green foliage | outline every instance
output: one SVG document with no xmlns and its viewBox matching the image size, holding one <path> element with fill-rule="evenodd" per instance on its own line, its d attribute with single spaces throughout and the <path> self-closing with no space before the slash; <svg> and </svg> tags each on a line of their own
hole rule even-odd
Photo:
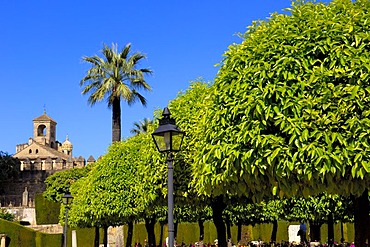
<svg viewBox="0 0 370 247">
<path fill-rule="evenodd" d="M 92 65 L 92 67 L 87 71 L 87 75 L 81 80 L 80 85 L 82 86 L 87 83 L 82 92 L 82 94 L 86 94 L 91 93 L 88 100 L 91 105 L 106 98 L 109 106 L 113 105 L 115 99 L 121 97 L 130 104 L 134 103 L 136 100 L 140 100 L 145 106 L 146 100 L 138 93 L 137 89 L 144 89 L 149 90 L 151 89 L 144 79 L 144 75 L 152 73 L 152 71 L 148 69 L 136 69 L 140 61 L 146 56 L 138 52 L 133 54 L 130 57 L 131 44 L 127 44 L 121 52 L 118 52 L 118 46 L 113 44 L 111 48 L 106 45 L 105 44 L 102 50 L 103 58 L 96 55 L 91 57 L 83 57 L 84 61 Z"/>
<path fill-rule="evenodd" d="M 166 173 L 166 167 L 159 153 L 155 148 L 153 141 L 149 134 L 140 134 L 127 139 L 122 142 L 116 142 L 110 146 L 108 153 L 101 158 L 96 164 L 87 177 L 80 180 L 72 186 L 71 191 L 75 198 L 70 213 L 71 224 L 82 226 L 90 226 L 119 225 L 134 219 L 139 219 L 144 212 L 151 212 L 155 211 L 155 205 L 162 205 L 157 201 L 162 199 L 162 189 L 164 184 L 162 178 Z"/>
<path fill-rule="evenodd" d="M 206 198 L 200 197 L 196 192 L 192 186 L 191 181 L 193 170 L 194 157 L 199 151 L 196 146 L 204 137 L 203 119 L 208 108 L 209 103 L 210 83 L 206 83 L 199 79 L 198 81 L 191 82 L 187 90 L 179 93 L 175 99 L 170 102 L 169 106 L 172 116 L 176 121 L 176 125 L 180 127 L 186 134 L 183 141 L 182 147 L 182 151 L 176 154 L 174 168 L 174 190 L 176 194 L 177 203 L 188 204 L 189 209 L 191 208 L 193 216 L 197 217 L 197 215 L 204 218 L 204 214 L 203 210 L 206 210 L 207 203 Z"/>
<path fill-rule="evenodd" d="M 0 208 L 0 219 L 3 219 L 9 221 L 13 221 L 15 217 L 14 214 L 9 213 L 5 208 Z"/>
<path fill-rule="evenodd" d="M 46 184 L 46 189 L 43 194 L 45 198 L 51 201 L 55 202 L 62 203 L 62 196 L 69 190 L 70 186 L 74 183 L 79 179 L 86 176 L 94 164 L 93 164 L 80 168 L 61 171 L 55 173 L 47 177 L 44 183 Z"/>
<path fill-rule="evenodd" d="M 14 158 L 10 155 L 1 151 L 0 152 L 0 181 L 2 181 L 16 177 L 19 174 L 20 170 L 20 161 L 16 158 Z"/>
<path fill-rule="evenodd" d="M 42 194 L 38 194 L 35 198 L 36 219 L 37 224 L 41 225 L 42 224 L 56 224 L 59 222 L 60 204 L 61 203 L 57 202 L 51 201 L 45 198 Z"/>
<path fill-rule="evenodd" d="M 112 140 L 113 142 L 121 140 L 121 107 L 120 105 L 121 99 L 131 105 L 137 101 L 140 101 L 145 107 L 146 103 L 146 99 L 140 94 L 138 90 L 151 90 L 151 88 L 144 78 L 144 75 L 152 73 L 152 71 L 145 68 L 139 69 L 137 68 L 140 61 L 146 56 L 138 52 L 131 55 L 130 56 L 131 44 L 127 44 L 121 52 L 118 52 L 118 46 L 113 44 L 111 48 L 105 45 L 102 50 L 103 58 L 96 55 L 91 57 L 83 57 L 83 60 L 92 66 L 87 72 L 85 77 L 80 82 L 80 86 L 84 86 L 81 94 L 90 94 L 88 101 L 91 105 L 106 99 L 109 108 L 112 108 L 113 119 L 112 132 Z"/>
<path fill-rule="evenodd" d="M 134 122 L 134 128 L 130 130 L 130 134 L 131 133 L 136 135 L 142 133 L 147 133 L 151 125 L 153 125 L 153 121 L 147 118 L 142 119 L 144 120 L 138 122 Z"/>
<path fill-rule="evenodd" d="M 63 238 L 62 234 L 45 234 L 40 232 L 36 232 L 35 241 L 35 246 L 38 247 L 42 247 L 55 246 L 57 247 L 62 246 L 62 242 L 63 242 L 62 238 Z"/>
<path fill-rule="evenodd" d="M 288 14 L 274 14 L 266 21 L 254 22 L 245 34 L 242 43 L 230 46 L 214 84 L 212 88 L 211 103 L 203 123 L 206 139 L 196 145 L 200 151 L 196 157 L 194 165 L 194 183 L 199 193 L 210 195 L 243 195 L 258 200 L 276 195 L 289 197 L 314 195 L 326 191 L 333 194 L 360 195 L 365 189 L 370 187 L 370 150 L 369 146 L 370 108 L 370 48 L 369 1 L 361 0 L 354 2 L 347 0 L 334 0 L 330 4 L 306 2 L 294 2 Z"/>
<path fill-rule="evenodd" d="M 280 215 L 281 218 L 290 221 L 314 221 L 324 223 L 322 222 L 327 222 L 328 216 L 330 214 L 332 214 L 335 222 L 353 222 L 353 214 L 352 216 L 353 208 L 352 201 L 351 199 L 336 195 L 329 195 L 325 193 L 313 197 L 301 198 L 296 197 L 280 201 L 283 209 Z"/>
<path fill-rule="evenodd" d="M 243 225 L 242 230 L 242 237 L 244 241 L 247 233 L 247 241 L 256 240 L 260 239 L 263 241 L 269 242 L 271 237 L 272 228 L 272 224 L 262 223 L 264 224 L 257 224 L 253 226 L 249 225 Z M 199 228 L 197 223 L 189 223 L 185 222 L 183 223 L 179 223 L 178 228 L 177 239 L 178 245 L 183 241 L 186 245 L 199 241 Z M 205 232 L 204 239 L 204 243 L 209 243 L 213 244 L 217 236 L 216 229 L 212 221 L 206 221 L 204 224 Z M 292 224 L 299 224 L 299 222 L 295 222 L 279 221 L 278 223 L 277 242 L 288 241 L 288 226 Z M 142 245 L 147 237 L 144 224 L 140 223 L 134 225 L 133 242 L 140 242 Z M 347 242 L 352 242 L 354 238 L 354 231 L 352 223 L 344 224 L 344 237 Z M 341 224 L 335 224 L 335 241 L 339 244 L 341 236 Z M 231 226 L 232 240 L 236 242 L 237 232 L 237 226 Z M 321 228 L 321 236 L 327 236 L 327 226 L 324 224 Z M 159 239 L 160 226 L 158 223 L 155 228 L 156 238 Z M 164 229 L 163 240 L 167 235 L 167 225 L 165 225 Z M 124 228 L 124 236 L 127 236 L 127 225 Z"/>
<path fill-rule="evenodd" d="M 210 83 L 203 82 L 200 78 L 198 81 L 191 82 L 190 87 L 184 92 L 180 92 L 175 99 L 170 102 L 169 107 L 173 116 L 176 120 L 176 125 L 180 127 L 180 129 L 186 132 L 182 147 L 183 152 L 182 153 L 185 164 L 192 164 L 193 162 L 195 153 L 198 153 L 199 150 L 197 150 L 195 144 L 204 138 L 204 126 L 202 125 L 202 121 L 208 109 L 210 101 L 209 95 L 210 93 Z"/>
<path fill-rule="evenodd" d="M 68 230 L 68 236 L 69 240 L 68 242 L 70 243 L 72 242 L 69 242 L 71 239 L 72 230 L 75 230 L 77 239 L 78 247 L 89 247 L 94 246 L 95 229 L 93 228 L 73 228 L 69 227 Z M 100 229 L 99 232 L 99 237 L 100 243 L 102 243 L 104 234 L 103 229 Z"/>
<path fill-rule="evenodd" d="M 36 241 L 37 235 L 41 235 L 42 233 L 37 232 L 33 230 L 22 226 L 18 224 L 0 219 L 0 233 L 5 233 L 10 241 L 9 247 L 16 247 L 20 246 L 29 247 L 36 247 Z M 58 239 L 61 240 L 61 236 L 62 235 L 56 235 Z M 55 246 L 61 246 L 61 241 L 60 241 L 58 245 Z"/>
<path fill-rule="evenodd" d="M 234 203 L 230 202 L 224 212 L 225 216 L 234 224 L 241 223 L 244 225 L 252 225 L 266 223 L 271 223 L 276 220 L 279 220 L 282 213 L 282 204 L 280 200 L 271 200 L 266 202 L 264 201 L 258 203 L 248 202 L 246 199 L 245 202 Z"/>
</svg>

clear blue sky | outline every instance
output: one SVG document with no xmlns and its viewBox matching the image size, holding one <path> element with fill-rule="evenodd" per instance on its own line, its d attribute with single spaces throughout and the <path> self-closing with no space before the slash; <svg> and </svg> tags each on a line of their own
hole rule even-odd
<svg viewBox="0 0 370 247">
<path fill-rule="evenodd" d="M 59 1 L 20 1 L 2 0 L 0 4 L 0 67 L 1 95 L 0 99 L 1 113 L 0 125 L 1 133 L 0 150 L 14 155 L 16 144 L 25 143 L 33 136 L 33 119 L 43 114 L 45 104 L 47 114 L 57 122 L 57 139 L 62 143 L 67 135 L 74 146 L 73 155 L 87 158 L 92 155 L 96 158 L 105 153 L 111 141 L 111 110 L 107 108 L 106 101 L 91 107 L 87 104 L 87 96 L 82 96 L 79 83 L 89 66 L 81 61 L 83 56 L 99 55 L 103 44 L 117 43 L 120 49 L 128 43 L 132 43 L 132 51 L 145 53 L 147 58 L 140 66 L 150 68 L 155 72 L 146 79 L 152 87 L 152 92 L 143 94 L 149 102 L 146 108 L 138 104 L 132 107 L 122 104 L 122 136 L 128 137 L 134 123 L 146 118 L 151 118 L 155 109 L 161 109 L 181 91 L 186 90 L 190 82 L 200 77 L 212 82 L 219 68 L 214 66 L 222 60 L 222 55 L 231 43 L 240 43 L 241 39 L 236 36 L 237 32 L 244 33 L 253 20 L 265 19 L 273 12 L 280 12 L 291 5 L 290 0 L 232 0 L 228 1 L 214 0 L 190 0 L 186 1 L 168 0 L 152 1 L 148 0 L 122 1 L 69 0 Z"/>
</svg>

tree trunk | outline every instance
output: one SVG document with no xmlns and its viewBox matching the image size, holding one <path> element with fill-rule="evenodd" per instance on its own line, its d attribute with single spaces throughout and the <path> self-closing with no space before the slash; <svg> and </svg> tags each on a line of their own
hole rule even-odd
<svg viewBox="0 0 370 247">
<path fill-rule="evenodd" d="M 116 97 L 113 99 L 112 108 L 112 143 L 114 142 L 121 141 L 121 112 L 120 101 L 120 97 Z"/>
<path fill-rule="evenodd" d="M 99 227 L 94 227 L 95 229 L 94 243 L 94 247 L 99 247 L 100 237 Z"/>
<path fill-rule="evenodd" d="M 341 237 L 340 242 L 343 244 L 345 240 L 344 237 L 344 231 L 343 226 L 343 222 L 341 222 Z"/>
<path fill-rule="evenodd" d="M 226 227 L 227 239 L 230 240 L 231 240 L 232 237 L 231 232 L 231 224 L 229 218 L 227 217 L 225 221 L 226 221 Z"/>
<path fill-rule="evenodd" d="M 211 203 L 212 212 L 213 212 L 212 218 L 217 231 L 218 247 L 227 247 L 226 234 L 226 229 L 224 221 L 222 216 L 223 212 L 226 207 L 226 205 L 223 201 L 223 196 L 219 196 L 215 198 L 214 198 Z"/>
<path fill-rule="evenodd" d="M 130 247 L 132 246 L 133 230 L 133 221 L 129 221 L 131 222 L 128 222 L 128 228 L 126 242 L 126 247 Z"/>
<path fill-rule="evenodd" d="M 103 228 L 104 232 L 103 239 L 103 243 L 104 247 L 107 247 L 108 241 L 108 226 L 104 226 Z"/>
<path fill-rule="evenodd" d="M 149 218 L 145 218 L 145 226 L 147 231 L 148 237 L 148 243 L 149 247 L 154 247 L 156 246 L 155 235 L 154 228 L 156 221 L 156 220 L 154 216 Z"/>
<path fill-rule="evenodd" d="M 176 222 L 178 221 L 174 222 L 174 241 L 177 242 L 175 241 L 177 237 L 178 227 L 178 222 Z"/>
<path fill-rule="evenodd" d="M 278 222 L 279 221 L 275 220 L 271 223 L 273 223 L 273 228 L 272 230 L 270 242 L 272 243 L 276 243 L 277 234 Z"/>
<path fill-rule="evenodd" d="M 366 239 L 370 240 L 370 239 L 367 239 L 370 237 L 369 208 L 368 190 L 366 189 L 362 194 L 360 197 L 354 198 L 354 216 L 355 238 L 355 246 L 358 247 L 365 247 L 366 245 Z"/>
<path fill-rule="evenodd" d="M 329 246 L 333 246 L 334 244 L 334 223 L 333 214 L 331 211 L 328 216 L 327 224 L 328 226 L 328 244 Z"/>
<path fill-rule="evenodd" d="M 311 221 L 309 222 L 310 226 L 310 240 L 311 242 L 316 241 L 320 241 L 321 239 L 321 232 L 320 234 L 321 223 L 320 223 L 316 221 Z"/>
<path fill-rule="evenodd" d="M 204 237 L 204 220 L 200 219 L 198 220 L 199 232 L 199 240 L 202 241 L 203 241 Z"/>
<path fill-rule="evenodd" d="M 237 242 L 240 243 L 241 241 L 241 239 L 242 235 L 241 237 L 242 231 L 242 224 L 240 220 L 239 220 L 237 224 Z"/>
<path fill-rule="evenodd" d="M 163 246 L 163 234 L 164 226 L 164 222 L 161 221 L 160 224 L 160 237 L 158 246 L 161 247 Z"/>
</svg>

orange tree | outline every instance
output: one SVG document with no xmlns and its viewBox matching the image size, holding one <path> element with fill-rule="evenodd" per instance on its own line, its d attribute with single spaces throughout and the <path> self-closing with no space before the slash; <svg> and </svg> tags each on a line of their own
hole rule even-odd
<svg viewBox="0 0 370 247">
<path fill-rule="evenodd" d="M 267 21 L 255 21 L 244 34 L 242 43 L 230 46 L 212 88 L 211 105 L 206 112 L 203 125 L 206 139 L 196 145 L 200 151 L 195 157 L 193 183 L 199 193 L 221 197 L 225 195 L 247 196 L 255 200 L 259 200 L 276 195 L 283 197 L 301 196 L 305 197 L 325 192 L 353 197 L 355 208 L 355 244 L 360 247 L 365 245 L 366 238 L 370 239 L 368 193 L 370 186 L 370 103 L 370 27 L 368 23 L 370 16 L 370 2 L 366 0 L 351 1 L 347 0 L 333 0 L 330 4 L 301 1 L 294 2 L 286 14 L 273 14 Z"/>
<path fill-rule="evenodd" d="M 149 134 L 142 133 L 129 138 L 123 141 L 112 144 L 107 152 L 96 164 L 87 176 L 74 183 L 71 188 L 71 192 L 75 198 L 70 211 L 70 221 L 72 225 L 95 227 L 101 227 L 116 226 L 124 224 L 128 224 L 129 228 L 129 235 L 126 242 L 127 246 L 131 246 L 131 240 L 134 220 L 144 219 L 152 224 L 152 219 L 164 200 L 162 194 L 163 181 L 161 180 L 162 176 L 165 172 L 166 167 L 162 165 L 161 158 L 156 150 Z M 154 245 L 154 223 L 152 229 L 148 231 L 148 240 L 150 245 Z M 106 238 L 103 243 L 106 244 Z"/>
<path fill-rule="evenodd" d="M 352 222 L 353 218 L 352 209 L 353 205 L 351 200 L 342 196 L 334 195 L 329 195 L 325 193 L 319 195 L 306 198 L 299 197 L 295 197 L 284 200 L 281 201 L 282 209 L 281 219 L 292 221 L 309 222 L 310 228 L 310 236 L 311 240 L 315 240 L 322 241 L 320 230 L 321 224 L 327 223 L 328 231 L 327 240 L 329 244 L 333 244 L 334 238 L 334 223 L 339 222 Z M 342 234 L 341 238 L 343 238 Z"/>
</svg>

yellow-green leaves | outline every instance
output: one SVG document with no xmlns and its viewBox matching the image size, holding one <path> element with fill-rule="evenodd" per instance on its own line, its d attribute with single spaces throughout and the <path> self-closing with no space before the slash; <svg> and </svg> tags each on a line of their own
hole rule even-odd
<svg viewBox="0 0 370 247">
<path fill-rule="evenodd" d="M 255 197 L 258 192 L 260 197 L 280 194 L 286 196 L 315 194 L 321 192 L 320 185 L 331 192 L 353 192 L 344 188 L 347 183 L 338 183 L 338 180 L 354 179 L 364 187 L 370 184 L 369 164 L 370 160 L 370 117 L 370 55 L 369 51 L 370 33 L 370 25 L 363 24 L 370 18 L 370 3 L 366 1 L 355 1 L 335 0 L 328 4 L 303 1 L 292 5 L 288 15 L 274 14 L 267 21 L 255 22 L 244 35 L 244 39 L 240 44 L 229 47 L 215 82 L 211 87 L 210 103 L 202 119 L 205 140 L 199 139 L 200 153 L 195 156 L 195 166 L 211 168 L 202 173 L 196 172 L 195 185 L 202 193 L 214 195 L 223 194 L 236 194 Z M 245 183 L 249 186 L 239 189 L 240 184 Z M 290 185 L 284 184 L 283 181 L 289 181 Z M 277 185 L 271 181 L 278 181 Z"/>
</svg>

